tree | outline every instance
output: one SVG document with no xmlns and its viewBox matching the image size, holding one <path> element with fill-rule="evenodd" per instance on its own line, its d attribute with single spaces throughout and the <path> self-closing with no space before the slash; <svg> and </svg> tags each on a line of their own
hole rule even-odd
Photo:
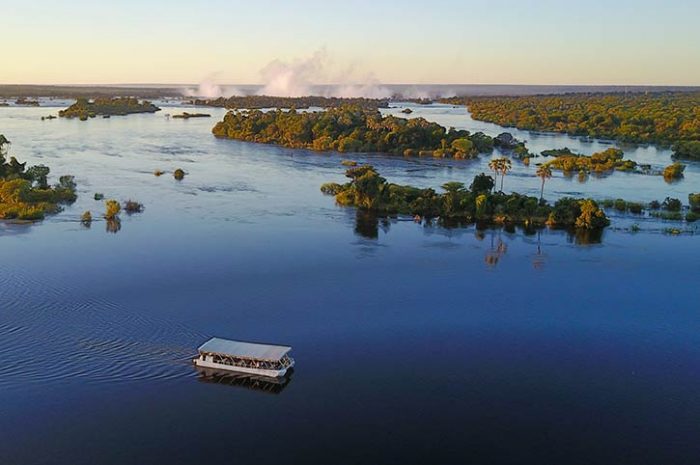
<svg viewBox="0 0 700 465">
<path fill-rule="evenodd" d="M 440 186 L 447 192 L 444 196 L 444 200 L 443 205 L 445 212 L 447 216 L 452 216 L 458 210 L 460 193 L 464 192 L 465 188 L 464 184 L 460 182 L 449 182 Z"/>
<path fill-rule="evenodd" d="M 668 182 L 679 179 L 683 178 L 683 173 L 685 169 L 685 165 L 678 162 L 676 162 L 664 168 L 663 175 L 664 179 Z"/>
<path fill-rule="evenodd" d="M 501 183 L 501 192 L 503 191 L 503 187 L 504 179 L 508 171 L 510 171 L 512 167 L 511 161 L 510 160 L 506 158 L 502 158 L 501 167 L 501 176 L 502 174 Z"/>
<path fill-rule="evenodd" d="M 30 181 L 36 184 L 38 188 L 43 189 L 48 189 L 48 184 L 47 177 L 50 172 L 49 168 L 43 165 L 36 165 L 30 167 L 26 170 L 25 177 Z"/>
<path fill-rule="evenodd" d="M 501 168 L 502 158 L 497 158 L 489 161 L 488 167 L 494 172 L 494 179 L 497 181 Z"/>
<path fill-rule="evenodd" d="M 592 199 L 586 199 L 579 201 L 580 209 L 580 214 L 576 220 L 574 225 L 578 228 L 587 229 L 599 229 L 603 228 L 609 224 L 609 221 L 604 213 Z"/>
<path fill-rule="evenodd" d="M 551 169 L 547 164 L 543 164 L 538 167 L 536 174 L 541 180 L 541 190 L 540 201 L 544 200 L 543 199 L 543 195 L 545 183 L 546 180 L 552 177 L 552 173 Z"/>
<path fill-rule="evenodd" d="M 121 204 L 116 200 L 110 199 L 105 202 L 106 209 L 105 216 L 106 220 L 113 220 L 117 219 L 119 214 L 121 210 Z"/>
<path fill-rule="evenodd" d="M 511 161 L 508 158 L 503 157 L 499 158 L 493 159 L 489 162 L 489 168 L 493 170 L 496 175 L 496 180 L 499 174 L 501 174 L 501 191 L 503 191 L 503 186 L 504 178 L 507 173 L 512 167 Z"/>
<path fill-rule="evenodd" d="M 494 178 L 484 173 L 475 176 L 473 181 L 470 186 L 470 190 L 475 193 L 491 192 L 495 184 Z"/>
<path fill-rule="evenodd" d="M 466 186 L 462 183 L 453 181 L 454 182 L 448 182 L 444 184 L 441 186 L 447 193 L 451 194 L 455 194 L 460 192 L 464 190 Z"/>
</svg>

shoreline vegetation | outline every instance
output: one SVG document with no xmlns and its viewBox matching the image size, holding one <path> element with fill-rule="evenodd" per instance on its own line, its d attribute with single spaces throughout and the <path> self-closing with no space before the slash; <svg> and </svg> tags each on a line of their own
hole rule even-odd
<svg viewBox="0 0 700 465">
<path fill-rule="evenodd" d="M 565 133 L 570 135 L 613 140 L 630 143 L 651 144 L 672 148 L 676 158 L 700 159 L 700 91 L 687 92 L 666 92 L 611 94 L 593 93 L 500 97 L 460 97 L 441 99 L 443 103 L 466 105 L 474 119 L 525 130 Z"/>
<path fill-rule="evenodd" d="M 280 108 L 308 109 L 312 107 L 323 108 L 336 108 L 349 105 L 369 110 L 389 107 L 390 99 L 376 99 L 359 97 L 355 98 L 328 97 L 316 96 L 292 97 L 281 97 L 262 95 L 253 95 L 249 96 L 232 96 L 228 98 L 221 97 L 216 99 L 194 99 L 189 102 L 197 106 L 204 106 L 217 107 L 231 109 L 244 109 L 253 110 L 257 109 Z"/>
<path fill-rule="evenodd" d="M 393 116 L 382 116 L 378 110 L 369 110 L 356 106 L 343 106 L 320 112 L 304 112 L 276 110 L 265 112 L 259 110 L 229 111 L 222 120 L 215 125 L 211 132 L 217 137 L 260 143 L 274 144 L 292 148 L 320 151 L 357 152 L 373 152 L 407 156 L 453 157 L 459 159 L 475 158 L 479 153 L 489 153 L 494 149 L 495 139 L 480 132 L 472 134 L 465 130 L 448 129 L 436 123 L 430 122 L 422 118 L 406 119 Z"/>
<path fill-rule="evenodd" d="M 87 98 L 79 97 L 76 102 L 66 109 L 59 111 L 59 117 L 70 118 L 78 118 L 82 121 L 99 116 L 107 117 L 116 116 L 121 116 L 139 113 L 155 113 L 161 109 L 148 101 L 140 101 L 136 98 L 131 97 L 97 98 L 91 100 Z"/>
<path fill-rule="evenodd" d="M 370 165 L 355 166 L 350 165 L 344 174 L 351 180 L 346 184 L 330 183 L 323 184 L 320 189 L 323 194 L 333 196 L 338 206 L 356 207 L 358 217 L 375 224 L 377 218 L 396 217 L 400 215 L 413 216 L 415 221 L 431 223 L 435 218 L 441 226 L 456 227 L 476 224 L 478 228 L 495 227 L 504 227 L 512 231 L 518 225 L 528 232 L 546 227 L 568 230 L 587 243 L 597 242 L 603 229 L 611 224 L 605 210 L 613 211 L 641 219 L 647 217 L 665 221 L 693 223 L 700 220 L 700 193 L 689 194 L 687 207 L 678 199 L 667 197 L 663 202 L 655 201 L 649 203 L 631 202 L 620 199 L 607 199 L 599 201 L 588 198 L 561 198 L 551 205 L 545 199 L 514 193 L 494 192 L 497 179 L 483 173 L 476 175 L 468 188 L 462 182 L 449 182 L 440 186 L 445 193 L 439 193 L 432 189 L 389 183 Z M 673 235 L 682 234 L 682 230 L 676 227 L 664 229 L 668 233 Z M 544 181 L 551 173 L 542 173 L 538 170 L 538 177 L 542 178 L 542 190 Z M 635 223 L 628 229 L 633 232 L 640 231 L 640 226 Z"/>
<path fill-rule="evenodd" d="M 68 175 L 60 177 L 57 185 L 51 186 L 48 183 L 49 168 L 43 165 L 26 167 L 26 163 L 19 163 L 15 157 L 10 157 L 9 162 L 6 157 L 11 142 L 0 134 L 0 220 L 13 220 L 36 221 L 44 219 L 46 215 L 58 213 L 61 209 L 60 205 L 73 203 L 77 198 L 74 177 Z"/>
<path fill-rule="evenodd" d="M 437 193 L 434 189 L 389 183 L 370 165 L 347 168 L 345 175 L 351 180 L 345 184 L 327 183 L 320 187 L 324 194 L 333 196 L 338 205 L 353 207 L 379 216 L 408 215 L 414 216 L 416 220 L 429 220 L 437 218 L 445 225 L 476 224 L 487 226 L 492 225 L 518 225 L 527 228 L 542 228 L 546 226 L 559 229 L 601 230 L 610 224 L 609 218 L 593 199 L 563 198 L 550 205 L 543 199 L 515 193 L 494 192 L 495 182 L 494 178 L 483 173 L 476 176 L 468 188 L 462 182 L 449 182 L 441 186 L 445 193 Z"/>
</svg>

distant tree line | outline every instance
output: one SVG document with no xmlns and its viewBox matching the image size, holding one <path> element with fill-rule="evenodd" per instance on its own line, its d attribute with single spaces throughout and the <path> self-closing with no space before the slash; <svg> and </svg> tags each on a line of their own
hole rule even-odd
<svg viewBox="0 0 700 465">
<path fill-rule="evenodd" d="M 389 108 L 389 99 L 351 98 L 329 97 L 316 96 L 294 97 L 283 97 L 260 95 L 254 95 L 250 96 L 234 96 L 226 98 L 222 97 L 215 99 L 196 99 L 192 101 L 193 105 L 219 107 L 231 109 L 266 109 L 270 108 L 299 109 L 307 109 L 312 107 L 325 108 L 335 108 L 347 105 L 368 109 Z"/>
<path fill-rule="evenodd" d="M 507 97 L 459 97 L 442 100 L 454 104 L 466 104 L 475 119 L 526 130 L 559 132 L 574 135 L 617 140 L 634 143 L 651 143 L 668 146 L 685 141 L 694 141 L 692 147 L 684 144 L 680 146 L 679 156 L 685 156 L 689 147 L 696 158 L 700 158 L 700 146 L 696 145 L 700 139 L 700 92 L 661 92 L 657 93 L 613 94 L 574 94 Z"/>
</svg>

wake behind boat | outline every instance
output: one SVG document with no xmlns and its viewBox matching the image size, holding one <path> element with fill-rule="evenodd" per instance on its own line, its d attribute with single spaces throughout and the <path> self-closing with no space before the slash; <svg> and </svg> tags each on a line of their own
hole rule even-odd
<svg viewBox="0 0 700 465">
<path fill-rule="evenodd" d="M 288 346 L 274 345 L 237 341 L 218 338 L 212 338 L 198 348 L 199 356 L 192 361 L 198 367 L 210 368 L 240 372 L 275 378 L 284 376 L 290 368 L 294 366 L 294 360 L 288 354 L 292 348 Z"/>
</svg>

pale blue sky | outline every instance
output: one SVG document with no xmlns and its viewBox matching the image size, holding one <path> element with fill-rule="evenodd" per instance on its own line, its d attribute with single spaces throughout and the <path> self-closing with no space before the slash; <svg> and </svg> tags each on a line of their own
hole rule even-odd
<svg viewBox="0 0 700 465">
<path fill-rule="evenodd" d="M 297 1 L 185 1 L 173 0 L 29 1 L 1 0 L 0 45 L 4 63 L 0 69 L 0 83 L 196 83 L 208 76 L 225 83 L 260 83 L 260 70 L 273 60 L 303 60 L 323 48 L 329 61 L 318 80 L 361 80 L 372 78 L 385 83 L 639 84 L 700 85 L 700 1 L 497 1 L 405 0 L 401 1 L 363 0 L 341 2 L 313 0 Z"/>
</svg>

